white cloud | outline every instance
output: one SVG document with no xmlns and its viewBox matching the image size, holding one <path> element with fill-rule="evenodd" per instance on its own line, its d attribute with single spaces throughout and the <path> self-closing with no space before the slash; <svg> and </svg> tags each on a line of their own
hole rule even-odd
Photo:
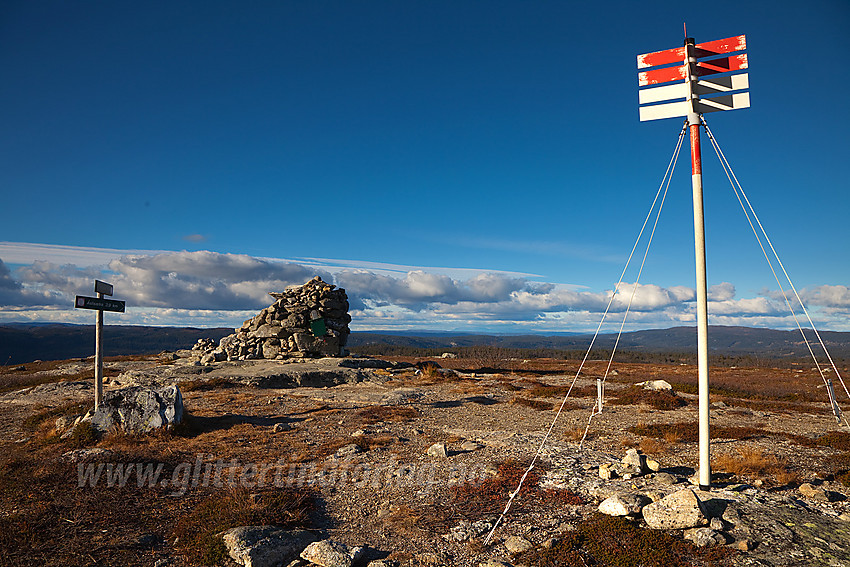
<svg viewBox="0 0 850 567">
<path fill-rule="evenodd" d="M 758 316 L 762 315 L 777 316 L 788 314 L 787 309 L 783 306 L 774 301 L 764 297 L 719 301 L 709 301 L 709 315 L 739 315 Z"/>
<path fill-rule="evenodd" d="M 268 291 L 281 291 L 290 285 L 303 283 L 317 274 L 330 282 L 331 276 L 326 272 L 290 263 L 273 263 L 243 255 L 201 252 L 178 252 L 148 256 L 126 257 L 111 261 L 108 267 L 115 274 L 113 278 L 115 286 L 126 297 L 128 304 L 178 309 L 234 310 L 263 307 L 270 303 Z"/>
<path fill-rule="evenodd" d="M 431 303 L 454 304 L 464 301 L 491 303 L 509 300 L 512 293 L 528 287 L 528 282 L 523 278 L 513 277 L 503 274 L 491 273 L 479 274 L 465 281 L 457 280 L 441 274 L 428 273 L 422 270 L 411 271 L 401 277 L 378 274 L 365 270 L 347 270 L 336 273 L 336 280 L 360 305 L 368 301 L 376 305 L 396 304 L 415 310 L 421 310 Z"/>
<path fill-rule="evenodd" d="M 842 285 L 824 285 L 805 289 L 800 292 L 803 299 L 807 304 L 835 308 L 845 308 L 850 307 L 850 287 Z"/>
<path fill-rule="evenodd" d="M 732 299 L 735 297 L 736 291 L 734 285 L 728 282 L 723 282 L 723 283 L 711 286 L 708 289 L 708 299 L 711 301 L 727 301 Z"/>
<path fill-rule="evenodd" d="M 616 310 L 626 309 L 631 302 L 630 309 L 636 311 L 654 311 L 688 301 L 694 301 L 695 293 L 692 289 L 681 286 L 676 286 L 665 288 L 652 284 L 640 284 L 622 283 L 612 306 Z"/>
<path fill-rule="evenodd" d="M 54 304 L 61 300 L 61 295 L 55 292 L 54 290 L 35 287 L 26 287 L 12 277 L 11 271 L 0 258 L 0 306 L 8 306 L 18 308 L 29 306 L 46 306 Z"/>
<path fill-rule="evenodd" d="M 39 320 L 89 322 L 91 313 L 72 309 L 74 294 L 91 295 L 94 278 L 114 283 L 116 298 L 127 300 L 128 313 L 115 317 L 128 324 L 216 326 L 236 326 L 272 301 L 266 293 L 304 282 L 316 275 L 346 288 L 351 305 L 354 329 L 453 329 L 506 332 L 593 331 L 612 297 L 613 290 L 592 291 L 572 285 L 538 282 L 523 274 L 467 269 L 410 269 L 402 272 L 403 266 L 368 262 L 369 269 L 357 268 L 357 262 L 336 260 L 325 266 L 319 258 L 304 263 L 206 251 L 111 255 L 113 251 L 86 249 L 78 256 L 82 263 L 30 260 L 13 271 L 0 259 L 0 320 Z M 624 283 L 613 298 L 607 324 L 618 327 L 631 300 L 627 330 L 694 323 L 694 290 L 690 287 Z M 785 313 L 784 303 L 769 291 L 752 298 L 736 298 L 735 286 L 725 281 L 710 288 L 710 324 L 770 326 L 785 329 L 794 323 Z M 846 286 L 824 285 L 802 292 L 829 329 L 847 329 L 850 292 Z M 94 259 L 105 261 L 100 265 L 90 263 Z"/>
</svg>

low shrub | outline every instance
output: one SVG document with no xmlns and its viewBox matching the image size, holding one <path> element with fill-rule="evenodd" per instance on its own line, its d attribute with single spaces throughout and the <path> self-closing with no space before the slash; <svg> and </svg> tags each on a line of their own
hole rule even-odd
<svg viewBox="0 0 850 567">
<path fill-rule="evenodd" d="M 825 446 L 844 451 L 850 451 L 850 433 L 838 431 L 834 431 L 817 438 L 816 441 L 817 445 Z"/>
<path fill-rule="evenodd" d="M 575 386 L 571 389 L 569 385 L 550 385 L 539 382 L 526 390 L 525 393 L 532 397 L 563 398 L 569 393 L 571 398 L 586 397 L 591 396 L 595 397 L 597 392 L 595 386 Z"/>
<path fill-rule="evenodd" d="M 547 489 L 542 491 L 542 496 L 545 502 L 551 502 L 576 506 L 580 506 L 586 504 L 587 502 L 582 496 L 569 489 Z"/>
<path fill-rule="evenodd" d="M 682 567 L 698 565 L 729 565 L 735 552 L 725 548 L 708 548 L 700 549 L 663 531 L 642 529 L 626 519 L 598 514 L 579 523 L 574 531 L 566 532 L 556 544 L 547 549 L 535 549 L 515 556 L 515 562 L 537 567 L 584 567 L 592 565 L 622 567 Z"/>
<path fill-rule="evenodd" d="M 75 426 L 67 440 L 67 444 L 75 448 L 83 448 L 96 444 L 99 438 L 99 435 L 96 429 L 87 421 L 83 421 Z"/>
<path fill-rule="evenodd" d="M 312 492 L 302 490 L 296 491 L 278 489 L 252 493 L 244 489 L 237 489 L 211 495 L 199 502 L 191 511 L 180 518 L 174 531 L 179 550 L 192 565 L 220 565 L 229 557 L 219 533 L 228 529 L 244 525 L 273 525 L 285 528 L 308 527 L 310 512 L 316 507 L 316 497 Z"/>
<path fill-rule="evenodd" d="M 841 454 L 832 456 L 824 459 L 823 463 L 825 466 L 825 472 L 833 477 L 844 485 L 850 487 L 850 453 L 843 453 Z"/>
<path fill-rule="evenodd" d="M 458 519 L 476 520 L 489 515 L 497 515 L 502 512 L 509 496 L 517 487 L 529 464 L 511 459 L 501 463 L 495 476 L 482 481 L 459 484 L 450 488 L 451 497 L 448 505 L 434 509 L 430 515 L 431 522 L 439 525 L 444 524 L 451 526 L 456 525 Z M 539 502 L 540 493 L 539 482 L 546 468 L 539 464 L 530 471 L 514 504 L 514 510 L 521 510 L 528 500 Z"/>
</svg>

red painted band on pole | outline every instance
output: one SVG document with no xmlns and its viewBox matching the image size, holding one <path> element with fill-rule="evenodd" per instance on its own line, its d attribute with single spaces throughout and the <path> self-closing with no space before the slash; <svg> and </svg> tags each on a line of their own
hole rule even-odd
<svg viewBox="0 0 850 567">
<path fill-rule="evenodd" d="M 702 174 L 701 165 L 700 129 L 700 124 L 690 124 L 690 139 L 692 163 L 692 175 Z"/>
</svg>

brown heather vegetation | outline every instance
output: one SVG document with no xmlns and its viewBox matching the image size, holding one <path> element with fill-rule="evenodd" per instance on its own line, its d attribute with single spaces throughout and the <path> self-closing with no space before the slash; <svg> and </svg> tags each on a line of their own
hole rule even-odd
<svg viewBox="0 0 850 567">
<path fill-rule="evenodd" d="M 496 475 L 478 482 L 473 482 L 456 485 L 450 488 L 450 497 L 445 504 L 428 506 L 419 516 L 422 523 L 432 529 L 447 531 L 461 520 L 475 521 L 488 516 L 492 517 L 500 515 L 505 506 L 507 496 L 515 490 L 529 463 L 510 459 L 499 464 Z M 583 505 L 586 501 L 570 490 L 540 489 L 539 482 L 546 469 L 545 465 L 538 463 L 529 473 L 512 508 L 518 511 L 527 511 L 556 503 L 563 505 Z"/>
<path fill-rule="evenodd" d="M 216 565 L 223 550 L 216 532 L 247 523 L 310 527 L 332 524 L 324 494 L 308 490 L 192 488 L 178 499 L 161 486 L 99 489 L 77 487 L 77 467 L 59 459 L 63 452 L 88 445 L 112 450 L 111 462 L 164 463 L 164 475 L 170 477 L 177 463 L 214 450 L 218 458 L 260 463 L 284 454 L 289 462 L 318 463 L 346 445 L 356 444 L 379 460 L 422 454 L 435 435 L 433 428 L 412 444 L 380 429 L 353 437 L 351 431 L 381 424 L 385 426 L 413 423 L 430 416 L 427 405 L 351 406 L 312 400 L 289 390 L 283 401 L 226 379 L 201 379 L 180 383 L 186 397 L 187 419 L 176 430 L 143 437 L 111 435 L 99 440 L 83 428 L 77 435 L 61 441 L 52 430 L 56 417 L 81 413 L 87 404 L 73 401 L 31 408 L 19 427 L 30 440 L 21 443 L 5 442 L 0 457 L 0 511 L 0 555 L 1 565 L 151 565 L 155 549 L 143 536 L 154 534 L 172 548 L 194 565 Z M 735 408 L 726 412 L 747 425 L 712 425 L 713 438 L 734 440 L 728 451 L 715 453 L 714 467 L 741 480 L 762 478 L 775 487 L 811 481 L 811 472 L 792 466 L 762 445 L 779 442 L 828 453 L 817 456 L 818 475 L 850 485 L 850 433 L 834 431 L 816 437 L 767 429 L 768 425 L 741 408 L 785 414 L 802 411 L 827 414 L 818 375 L 807 368 L 802 373 L 793 368 L 713 368 L 713 402 L 721 399 Z M 485 412 L 487 404 L 502 402 L 523 420 L 549 418 L 528 409 L 554 410 L 566 393 L 579 360 L 502 358 L 500 353 L 479 353 L 476 359 L 440 359 L 441 366 L 458 370 L 486 367 L 505 373 L 483 390 L 479 381 L 457 377 L 425 364 L 419 374 L 393 375 L 387 387 L 416 387 L 447 384 L 445 391 L 472 397 L 446 402 L 475 406 Z M 538 548 L 514 559 L 532 566 L 577 565 L 725 565 L 729 562 L 729 550 L 702 551 L 667 533 L 639 529 L 630 521 L 600 516 L 579 521 L 550 549 Z M 455 485 L 423 507 L 400 501 L 379 520 L 393 533 L 414 538 L 437 539 L 463 519 L 475 521 L 490 513 L 498 516 L 528 463 L 511 460 L 499 463 L 497 474 L 476 483 Z M 618 362 L 616 375 L 609 377 L 608 404 L 641 405 L 641 419 L 664 419 L 668 411 L 691 411 L 689 392 L 695 392 L 696 369 L 674 358 L 675 365 Z M 639 446 L 646 454 L 672 454 L 697 441 L 698 424 L 668 417 L 672 423 L 638 423 L 610 434 L 592 424 L 588 438 L 617 453 L 623 447 Z M 58 376 L 46 372 L 75 365 L 79 360 L 26 364 L 26 370 L 0 369 L 0 392 L 44 383 L 92 378 L 90 367 Z M 582 497 L 567 490 L 542 490 L 538 483 L 545 466 L 542 462 L 530 474 L 511 514 L 520 514 L 551 508 L 581 505 Z M 577 442 L 583 434 L 589 408 L 596 396 L 595 386 L 586 383 L 572 390 L 567 410 L 582 409 L 580 417 L 564 426 L 562 438 Z M 673 383 L 678 395 L 644 391 L 629 384 L 662 378 Z M 607 360 L 589 361 L 583 374 L 592 378 L 603 374 Z M 297 426 L 291 431 L 272 433 L 272 426 L 281 421 Z M 634 412 L 622 406 L 615 409 L 620 417 Z M 444 440 L 459 444 L 463 437 L 451 434 Z M 157 357 L 134 357 L 156 363 Z"/>
<path fill-rule="evenodd" d="M 239 488 L 225 490 L 200 500 L 196 506 L 178 520 L 174 533 L 178 540 L 179 547 L 190 563 L 200 565 L 218 565 L 229 557 L 219 533 L 229 528 L 244 525 L 272 525 L 288 528 L 305 527 L 311 525 L 311 514 L 316 508 L 316 496 L 309 490 L 270 489 L 259 491 L 254 491 Z"/>
<path fill-rule="evenodd" d="M 681 567 L 730 565 L 734 552 L 727 548 L 696 548 L 691 544 L 661 531 L 641 529 L 626 519 L 599 514 L 578 524 L 575 530 L 567 532 L 549 549 L 541 548 L 517 555 L 516 561 L 535 567 L 584 567 L 594 565 L 617 567 Z"/>
<path fill-rule="evenodd" d="M 516 396 L 511 399 L 511 404 L 516 404 L 531 408 L 537 410 L 544 411 L 553 409 L 554 404 L 547 402 L 525 398 L 520 396 Z"/>
</svg>

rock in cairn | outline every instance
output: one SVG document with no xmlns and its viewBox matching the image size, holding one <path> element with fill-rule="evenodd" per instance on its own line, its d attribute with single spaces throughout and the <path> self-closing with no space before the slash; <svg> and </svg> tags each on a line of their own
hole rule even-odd
<svg viewBox="0 0 850 567">
<path fill-rule="evenodd" d="M 348 337 L 351 318 L 348 313 L 349 303 L 344 289 L 326 283 L 318 276 L 301 286 L 293 286 L 280 293 L 269 293 L 276 301 L 243 324 L 235 333 L 222 339 L 217 347 L 207 350 L 200 360 L 204 364 L 228 360 L 269 359 L 283 359 L 292 357 L 341 356 Z"/>
</svg>

